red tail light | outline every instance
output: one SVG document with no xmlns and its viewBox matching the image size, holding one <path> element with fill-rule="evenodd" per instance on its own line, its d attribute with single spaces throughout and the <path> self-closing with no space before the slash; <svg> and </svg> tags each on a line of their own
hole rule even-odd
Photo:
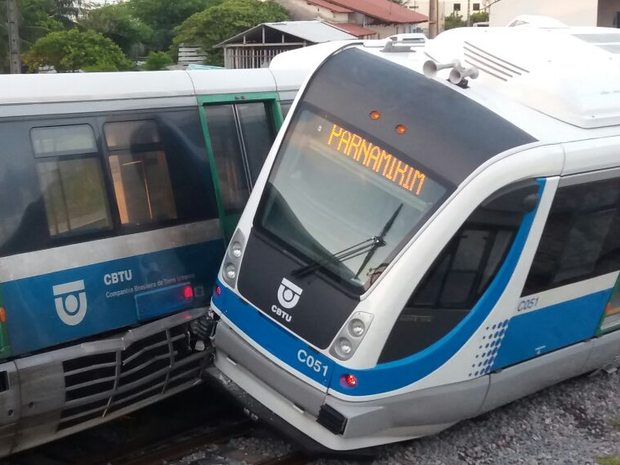
<svg viewBox="0 0 620 465">
<path fill-rule="evenodd" d="M 192 286 L 190 285 L 183 287 L 183 294 L 184 298 L 188 300 L 192 299 L 194 295 Z"/>
<path fill-rule="evenodd" d="M 344 387 L 347 387 L 352 388 L 356 387 L 358 382 L 356 377 L 352 374 L 346 374 L 341 377 L 341 382 Z"/>
</svg>

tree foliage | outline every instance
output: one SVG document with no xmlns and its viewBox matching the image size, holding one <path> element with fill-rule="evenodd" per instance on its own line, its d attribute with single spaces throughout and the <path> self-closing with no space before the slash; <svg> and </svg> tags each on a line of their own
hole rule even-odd
<svg viewBox="0 0 620 465">
<path fill-rule="evenodd" d="M 68 1 L 58 2 L 54 0 L 18 0 L 20 47 L 22 51 L 27 51 L 32 44 L 38 39 L 51 32 L 63 30 L 66 24 L 71 22 L 68 16 L 71 12 L 69 6 L 75 3 Z M 7 12 L 5 2 L 0 1 L 0 73 L 8 72 L 9 65 L 8 36 L 8 32 L 5 26 L 7 22 Z"/>
<path fill-rule="evenodd" d="M 207 62 L 211 64 L 223 64 L 222 50 L 213 50 L 213 46 L 235 35 L 264 22 L 275 22 L 288 20 L 289 16 L 286 10 L 280 5 L 273 1 L 243 0 L 227 0 L 223 3 L 196 14 L 190 17 L 177 28 L 178 33 L 173 42 L 176 47 L 182 44 L 200 45 L 207 54 Z"/>
<path fill-rule="evenodd" d="M 53 66 L 58 72 L 79 70 L 90 71 L 114 71 L 132 69 L 132 63 L 128 61 L 120 48 L 113 42 L 99 33 L 92 31 L 81 32 L 75 28 L 67 31 L 53 32 L 36 41 L 27 53 L 23 55 L 23 61 L 33 72 L 42 67 Z"/>
<path fill-rule="evenodd" d="M 153 48 L 158 49 L 166 49 L 171 45 L 174 34 L 174 29 L 181 24 L 188 18 L 194 14 L 216 5 L 220 4 L 224 0 L 130 0 L 127 4 L 131 11 L 133 16 L 149 26 L 154 32 Z"/>
<path fill-rule="evenodd" d="M 456 11 L 449 15 L 445 17 L 445 22 L 444 29 L 447 30 L 455 28 L 467 26 L 467 22 L 463 20 L 463 17 Z"/>
<path fill-rule="evenodd" d="M 483 22 L 488 22 L 489 20 L 489 13 L 484 11 L 479 11 L 471 14 L 471 23 L 472 25 L 476 23 Z"/>
<path fill-rule="evenodd" d="M 146 62 L 143 69 L 148 70 L 162 70 L 169 66 L 173 64 L 173 60 L 168 53 L 160 51 L 150 52 L 147 57 Z"/>
<path fill-rule="evenodd" d="M 135 58 L 140 54 L 144 52 L 144 47 L 150 43 L 153 36 L 153 32 L 151 28 L 138 19 L 132 16 L 129 4 L 125 3 L 108 5 L 87 11 L 85 17 L 80 22 L 80 26 L 85 29 L 98 32 L 115 42 L 123 51 L 128 56 Z"/>
</svg>

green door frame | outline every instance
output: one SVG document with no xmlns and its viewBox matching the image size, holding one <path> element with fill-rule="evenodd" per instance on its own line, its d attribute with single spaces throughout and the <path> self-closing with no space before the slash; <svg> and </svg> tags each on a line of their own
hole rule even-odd
<svg viewBox="0 0 620 465">
<path fill-rule="evenodd" d="M 254 93 L 236 94 L 225 94 L 205 96 L 198 96 L 199 112 L 210 166 L 211 170 L 216 197 L 216 201 L 222 230 L 226 242 L 229 241 L 239 220 L 240 215 L 227 215 L 224 209 L 220 188 L 215 159 L 208 128 L 207 116 L 204 107 L 221 104 L 242 104 L 252 102 L 262 102 L 270 104 L 272 121 L 276 135 L 282 125 L 283 121 L 283 116 L 277 92 L 252 92 Z"/>
</svg>

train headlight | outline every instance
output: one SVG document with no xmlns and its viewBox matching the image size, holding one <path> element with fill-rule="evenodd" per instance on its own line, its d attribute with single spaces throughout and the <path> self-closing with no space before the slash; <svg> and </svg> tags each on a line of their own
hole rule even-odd
<svg viewBox="0 0 620 465">
<path fill-rule="evenodd" d="M 350 357 L 353 351 L 353 347 L 351 341 L 344 337 L 337 341 L 336 349 L 341 358 L 345 359 Z"/>
<path fill-rule="evenodd" d="M 231 253 L 234 258 L 240 258 L 242 254 L 242 245 L 240 242 L 236 241 L 231 244 Z"/>
<path fill-rule="evenodd" d="M 366 326 L 362 320 L 356 318 L 356 319 L 351 320 L 349 324 L 349 331 L 352 336 L 356 337 L 360 337 L 364 334 L 366 330 Z"/>
<path fill-rule="evenodd" d="M 358 311 L 352 314 L 349 321 L 344 324 L 337 335 L 334 339 L 329 349 L 329 353 L 336 358 L 344 361 L 350 359 L 355 353 L 368 332 L 374 317 L 370 313 Z"/>
<path fill-rule="evenodd" d="M 237 229 L 234 234 L 227 249 L 227 251 L 224 263 L 221 269 L 221 273 L 224 280 L 232 287 L 236 287 L 238 276 L 244 251 L 245 237 L 241 230 Z"/>
<path fill-rule="evenodd" d="M 233 281 L 236 279 L 237 275 L 237 271 L 235 266 L 231 263 L 227 263 L 224 270 L 225 272 L 224 274 L 228 281 Z"/>
</svg>

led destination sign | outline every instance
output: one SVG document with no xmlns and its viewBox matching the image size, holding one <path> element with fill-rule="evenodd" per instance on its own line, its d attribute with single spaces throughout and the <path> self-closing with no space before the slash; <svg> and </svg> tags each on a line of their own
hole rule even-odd
<svg viewBox="0 0 620 465">
<path fill-rule="evenodd" d="M 360 136 L 333 123 L 327 143 L 330 147 L 335 148 L 338 152 L 380 175 L 404 189 L 413 193 L 418 197 L 421 193 L 426 179 L 426 175 L 388 152 L 379 146 L 372 143 Z"/>
</svg>

